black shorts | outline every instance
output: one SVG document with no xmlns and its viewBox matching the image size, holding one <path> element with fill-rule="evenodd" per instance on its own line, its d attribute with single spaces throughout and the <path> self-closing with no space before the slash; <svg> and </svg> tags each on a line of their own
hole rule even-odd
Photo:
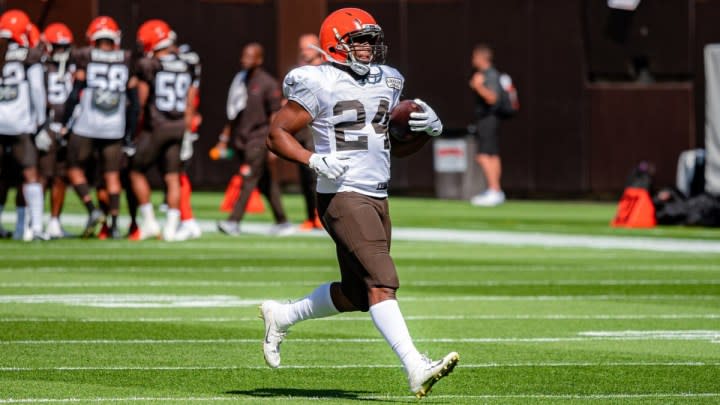
<svg viewBox="0 0 720 405">
<path fill-rule="evenodd" d="M 343 292 L 358 309 L 365 311 L 369 309 L 368 296 L 369 288 L 399 288 L 399 281 L 394 263 L 390 256 L 391 234 L 391 223 L 387 198 L 376 198 L 353 192 L 343 192 L 335 194 L 317 194 L 318 204 L 318 212 L 324 226 L 336 244 L 336 249 L 341 275 L 341 288 Z"/>
<path fill-rule="evenodd" d="M 492 155 L 499 155 L 500 153 L 498 131 L 498 127 L 499 121 L 497 117 L 493 116 L 489 116 L 476 121 L 476 129 L 477 151 L 478 154 Z"/>
<path fill-rule="evenodd" d="M 137 143 L 137 151 L 130 164 L 131 170 L 145 173 L 156 163 L 160 163 L 160 169 L 163 174 L 172 173 L 179 173 L 182 165 L 180 158 L 180 150 L 183 137 L 183 131 L 161 131 L 156 132 L 142 131 L 139 135 Z"/>
<path fill-rule="evenodd" d="M 31 134 L 22 134 L 20 135 L 0 135 L 0 163 L 7 158 L 13 159 L 15 163 L 23 169 L 31 168 L 37 166 L 37 152 Z"/>
<path fill-rule="evenodd" d="M 67 164 L 68 168 L 75 168 L 88 169 L 90 161 L 93 156 L 96 151 L 100 160 L 102 172 L 118 172 L 120 169 L 123 155 L 122 146 L 122 141 L 119 139 L 101 139 L 84 137 L 71 133 L 68 143 L 67 158 Z"/>
</svg>

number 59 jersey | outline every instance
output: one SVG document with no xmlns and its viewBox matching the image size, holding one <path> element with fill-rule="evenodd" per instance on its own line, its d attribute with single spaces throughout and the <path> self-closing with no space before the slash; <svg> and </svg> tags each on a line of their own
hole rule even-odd
<svg viewBox="0 0 720 405">
<path fill-rule="evenodd" d="M 325 64 L 318 66 L 305 66 L 294 69 L 286 76 L 283 85 L 285 97 L 299 104 L 308 111 L 313 119 L 311 125 L 315 146 L 315 152 L 321 154 L 336 153 L 339 158 L 347 158 L 348 171 L 335 181 L 319 176 L 317 186 L 318 193 L 333 193 L 351 191 L 375 197 L 386 197 L 390 174 L 390 143 L 387 130 L 390 110 L 398 104 L 405 78 L 395 69 L 384 65 L 374 66 L 366 79 L 360 80 L 341 68 L 330 64 Z"/>
<path fill-rule="evenodd" d="M 148 84 L 149 88 L 149 94 L 145 108 L 144 128 L 150 131 L 159 131 L 183 134 L 185 127 L 184 115 L 186 108 L 188 91 L 196 80 L 193 67 L 174 53 L 170 53 L 159 58 L 153 57 L 144 57 L 138 61 L 136 70 L 138 79 Z"/>
<path fill-rule="evenodd" d="M 126 115 L 126 93 L 129 80 L 133 75 L 130 51 L 116 50 L 106 51 L 91 47 L 84 47 L 73 52 L 72 58 L 76 65 L 77 71 L 85 71 L 86 86 L 83 90 L 80 99 L 80 112 L 72 128 L 75 134 L 85 137 L 100 139 L 119 139 L 124 136 Z"/>
</svg>

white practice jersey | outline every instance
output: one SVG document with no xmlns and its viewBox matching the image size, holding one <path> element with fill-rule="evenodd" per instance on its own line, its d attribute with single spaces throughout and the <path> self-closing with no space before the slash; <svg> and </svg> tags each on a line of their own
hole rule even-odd
<svg viewBox="0 0 720 405">
<path fill-rule="evenodd" d="M 101 139 L 119 139 L 124 136 L 126 115 L 126 91 L 129 80 L 134 75 L 130 53 L 122 50 L 105 51 L 89 47 L 73 50 L 73 58 L 78 70 L 85 71 L 87 87 L 83 90 L 80 99 L 80 112 L 73 126 L 73 132 L 80 136 Z"/>
<path fill-rule="evenodd" d="M 46 105 L 43 67 L 40 62 L 42 53 L 36 49 L 31 49 L 11 44 L 6 54 L 5 63 L 1 66 L 0 89 L 0 135 L 10 135 L 33 134 L 37 131 L 38 126 L 44 123 L 46 119 Z"/>
<path fill-rule="evenodd" d="M 390 142 L 387 131 L 390 110 L 398 104 L 404 81 L 403 76 L 395 69 L 384 65 L 373 66 L 367 81 L 361 82 L 347 72 L 330 64 L 325 64 L 318 66 L 305 66 L 294 69 L 286 76 L 283 85 L 285 97 L 303 106 L 310 114 L 313 120 L 311 124 L 316 152 L 320 154 L 336 153 L 340 157 L 348 157 L 349 170 L 336 181 L 318 176 L 317 189 L 318 193 L 332 193 L 352 191 L 375 197 L 386 197 L 390 174 Z"/>
</svg>

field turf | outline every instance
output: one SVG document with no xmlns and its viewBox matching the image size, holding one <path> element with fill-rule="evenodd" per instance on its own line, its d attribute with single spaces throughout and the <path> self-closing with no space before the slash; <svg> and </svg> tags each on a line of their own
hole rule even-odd
<svg viewBox="0 0 720 405">
<path fill-rule="evenodd" d="M 283 367 L 274 371 L 265 366 L 261 355 L 262 323 L 257 317 L 257 304 L 264 299 L 298 299 L 320 284 L 337 278 L 333 244 L 328 238 L 245 236 L 236 239 L 209 232 L 199 240 L 180 243 L 111 241 L 69 239 L 44 243 L 0 242 L 0 403 L 205 403 L 209 402 L 375 404 L 414 403 L 397 360 L 365 314 L 349 314 L 295 325 L 283 346 Z M 593 249 L 496 246 L 478 244 L 395 240 L 391 249 L 401 278 L 400 304 L 418 348 L 436 358 L 452 350 L 460 352 L 461 364 L 421 402 L 433 404 L 606 404 L 720 403 L 720 254 Z M 596 203 L 512 202 L 496 209 L 475 209 L 461 202 L 395 198 L 390 201 L 395 226 L 629 237 L 633 236 L 720 241 L 719 230 L 663 227 L 645 231 L 613 230 L 607 225 L 614 212 L 614 204 Z M 217 219 L 220 194 L 200 193 L 195 198 L 198 218 Z M 292 220 L 301 220 L 302 205 L 297 195 L 285 199 Z M 69 212 L 82 213 L 73 195 L 68 196 Z M 248 216 L 248 221 L 268 222 L 269 214 Z"/>
</svg>

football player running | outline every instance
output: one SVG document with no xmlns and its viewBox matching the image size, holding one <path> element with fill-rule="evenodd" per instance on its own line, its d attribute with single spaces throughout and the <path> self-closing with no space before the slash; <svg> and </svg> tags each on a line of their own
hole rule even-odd
<svg viewBox="0 0 720 405">
<path fill-rule="evenodd" d="M 31 45 L 31 24 L 27 15 L 19 10 L 8 10 L 0 16 L 0 72 L 2 72 L 2 83 L 0 87 L 0 168 L 4 159 L 12 159 L 21 167 L 23 180 L 22 193 L 27 203 L 30 219 L 30 229 L 31 233 L 27 239 L 46 239 L 42 231 L 42 218 L 44 203 L 44 198 L 37 168 L 37 153 L 32 137 L 46 120 L 46 97 L 41 60 L 43 51 Z"/>
<path fill-rule="evenodd" d="M 66 236 L 59 219 L 63 207 L 66 189 L 66 163 L 67 148 L 66 140 L 60 138 L 62 127 L 61 121 L 64 115 L 65 104 L 73 86 L 72 76 L 74 69 L 70 63 L 70 55 L 73 36 L 69 28 L 63 23 L 54 23 L 47 26 L 42 34 L 42 41 L 45 47 L 46 54 L 44 62 L 48 109 L 48 123 L 39 132 L 35 139 L 35 143 L 40 155 L 39 167 L 45 182 L 46 189 L 50 189 L 51 215 L 46 230 L 47 236 L 51 238 L 61 238 Z"/>
<path fill-rule="evenodd" d="M 143 127 L 138 140 L 138 151 L 131 161 L 130 179 L 139 203 L 142 220 L 140 227 L 140 239 L 157 236 L 160 230 L 150 201 L 151 191 L 145 173 L 155 162 L 160 162 L 167 189 L 167 219 L 162 235 L 164 240 L 171 241 L 187 239 L 190 235 L 177 233 L 180 222 L 180 173 L 181 167 L 180 150 L 184 135 L 189 128 L 194 106 L 188 96 L 194 81 L 194 68 L 178 56 L 175 46 L 176 35 L 165 21 L 155 19 L 147 21 L 138 29 L 137 38 L 142 45 L 146 56 L 138 61 L 139 95 L 143 113 Z"/>
<path fill-rule="evenodd" d="M 131 52 L 119 49 L 121 32 L 116 22 L 111 17 L 99 16 L 91 22 L 86 33 L 90 46 L 72 51 L 71 58 L 77 69 L 74 75 L 73 89 L 67 99 L 63 119 L 63 133 L 67 132 L 72 117 L 74 121 L 68 143 L 68 178 L 88 211 L 88 218 L 83 237 L 89 237 L 93 235 L 98 224 L 105 222 L 105 215 L 92 201 L 84 169 L 90 169 L 89 161 L 95 151 L 99 155 L 106 188 L 109 195 L 109 211 L 111 218 L 109 236 L 116 239 L 121 237 L 117 221 L 119 211 L 121 184 L 119 175 L 123 157 L 123 144 L 127 153 L 133 154 L 130 139 L 136 128 L 139 106 Z M 80 109 L 75 112 L 76 105 Z"/>
<path fill-rule="evenodd" d="M 403 156 L 415 152 L 432 136 L 441 135 L 442 124 L 433 110 L 421 100 L 416 100 L 423 112 L 412 112 L 408 125 L 419 135 L 411 141 L 402 144 L 387 136 L 388 113 L 399 101 L 403 86 L 403 77 L 397 70 L 383 64 L 386 50 L 382 30 L 371 15 L 361 9 L 347 8 L 333 12 L 324 20 L 320 32 L 321 49 L 328 63 L 321 65 L 296 68 L 286 76 L 283 87 L 288 103 L 281 109 L 273 122 L 267 142 L 270 149 L 285 159 L 307 165 L 318 173 L 318 210 L 325 228 L 335 242 L 342 281 L 324 284 L 304 298 L 289 304 L 272 301 L 264 301 L 260 308 L 265 325 L 264 356 L 269 367 L 280 366 L 280 346 L 289 328 L 302 320 L 331 316 L 341 312 L 369 311 L 374 324 L 401 361 L 411 390 L 418 398 L 427 395 L 434 383 L 451 372 L 460 359 L 455 351 L 434 362 L 423 355 L 415 347 L 397 302 L 398 276 L 390 254 L 391 228 L 387 197 L 387 186 L 390 176 L 390 155 Z M 312 127 L 316 153 L 303 148 L 293 135 L 306 126 Z"/>
</svg>

